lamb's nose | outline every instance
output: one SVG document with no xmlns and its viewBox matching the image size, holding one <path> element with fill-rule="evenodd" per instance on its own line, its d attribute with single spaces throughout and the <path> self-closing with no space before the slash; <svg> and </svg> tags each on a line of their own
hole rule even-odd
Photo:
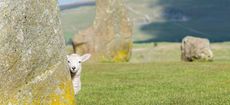
<svg viewBox="0 0 230 105">
<path fill-rule="evenodd" d="M 77 67 L 72 67 L 73 70 L 77 69 L 75 68 Z"/>
</svg>

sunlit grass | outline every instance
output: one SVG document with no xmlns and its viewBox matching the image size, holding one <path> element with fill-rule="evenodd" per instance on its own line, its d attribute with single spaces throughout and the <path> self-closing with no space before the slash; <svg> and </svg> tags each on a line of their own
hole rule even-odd
<svg viewBox="0 0 230 105">
<path fill-rule="evenodd" d="M 82 89 L 77 99 L 78 105 L 151 105 L 160 104 L 164 105 L 168 104 L 181 105 L 196 105 L 213 104 L 217 105 L 230 103 L 230 94 L 230 75 L 230 63 L 226 62 L 218 63 L 220 62 L 198 63 L 168 62 L 154 62 L 156 63 L 136 64 L 88 64 L 83 66 L 84 68 L 82 76 L 82 82 L 83 84 Z"/>
<path fill-rule="evenodd" d="M 208 104 L 215 105 L 230 104 L 230 67 L 230 50 L 229 43 L 222 43 L 212 44 L 212 47 L 216 56 L 214 62 L 200 62 L 186 63 L 180 61 L 180 51 L 178 43 L 158 43 L 158 47 L 154 47 L 153 44 L 142 44 L 134 45 L 133 57 L 130 63 L 93 63 L 83 65 L 82 82 L 82 89 L 77 97 L 77 104 L 80 105 L 159 105 L 201 105 Z M 143 55 L 145 57 L 139 57 L 139 55 Z M 142 62 L 147 59 L 148 62 Z"/>
</svg>

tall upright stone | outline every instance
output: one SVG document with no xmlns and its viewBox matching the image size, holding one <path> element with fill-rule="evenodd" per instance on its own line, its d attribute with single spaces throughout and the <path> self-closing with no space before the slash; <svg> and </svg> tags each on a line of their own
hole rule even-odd
<svg viewBox="0 0 230 105">
<path fill-rule="evenodd" d="M 77 53 L 92 53 L 94 58 L 96 58 L 96 61 L 113 61 L 117 62 L 124 61 L 128 61 L 131 55 L 132 41 L 132 24 L 129 19 L 127 15 L 128 15 L 125 4 L 124 5 L 124 0 L 96 0 L 96 16 L 93 25 L 87 29 L 81 32 L 74 36 L 73 40 L 73 44 L 74 48 Z"/>
<path fill-rule="evenodd" d="M 64 40 L 60 23 L 59 14 L 56 0 L 1 0 L 0 3 L 0 72 L 0 105 L 75 105 L 74 97 L 71 80 L 69 72 L 67 68 L 65 52 Z"/>
</svg>

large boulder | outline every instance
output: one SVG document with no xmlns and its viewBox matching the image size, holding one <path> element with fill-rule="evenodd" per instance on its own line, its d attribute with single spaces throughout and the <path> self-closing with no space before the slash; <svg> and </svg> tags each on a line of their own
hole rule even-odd
<svg viewBox="0 0 230 105">
<path fill-rule="evenodd" d="M 99 61 L 113 61 L 117 62 L 124 61 L 128 61 L 131 55 L 132 41 L 132 25 L 127 15 L 128 14 L 124 3 L 124 0 L 96 0 L 96 16 L 93 25 L 87 29 L 78 33 L 78 34 L 74 36 L 73 40 L 73 44 L 75 51 L 76 52 L 81 54 L 86 53 L 92 53 L 93 55 L 94 60 Z"/>
<path fill-rule="evenodd" d="M 189 36 L 185 37 L 182 41 L 181 48 L 181 59 L 184 61 L 212 61 L 213 59 L 213 55 L 212 51 L 210 47 L 210 43 L 208 39 L 200 38 Z"/>
<path fill-rule="evenodd" d="M 74 105 L 75 101 L 70 74 L 67 67 L 64 40 L 60 23 L 58 6 L 56 0 L 1 0 L 0 3 L 0 72 L 0 105 Z"/>
</svg>

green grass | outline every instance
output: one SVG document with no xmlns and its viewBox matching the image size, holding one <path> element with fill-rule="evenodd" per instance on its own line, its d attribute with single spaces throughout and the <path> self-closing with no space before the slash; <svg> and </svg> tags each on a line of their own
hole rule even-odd
<svg viewBox="0 0 230 105">
<path fill-rule="evenodd" d="M 216 62 L 206 63 L 194 63 L 172 62 L 154 62 L 156 63 L 136 64 L 92 64 L 84 65 L 84 71 L 82 77 L 82 82 L 83 84 L 82 89 L 77 99 L 78 105 L 153 105 L 157 104 L 166 105 L 199 105 L 210 104 L 215 105 L 226 104 L 230 104 L 230 75 L 230 63 L 224 62 L 220 63 Z"/>
<path fill-rule="evenodd" d="M 230 104 L 230 52 L 230 43 L 218 43 L 212 44 L 212 47 L 216 56 L 214 62 L 198 62 L 188 63 L 180 61 L 180 52 L 178 43 L 158 43 L 158 47 L 153 47 L 153 44 L 134 44 L 133 57 L 129 63 L 90 63 L 83 65 L 82 82 L 82 89 L 77 97 L 77 105 L 205 105 L 217 105 Z M 142 54 L 143 57 L 138 57 Z"/>
</svg>

